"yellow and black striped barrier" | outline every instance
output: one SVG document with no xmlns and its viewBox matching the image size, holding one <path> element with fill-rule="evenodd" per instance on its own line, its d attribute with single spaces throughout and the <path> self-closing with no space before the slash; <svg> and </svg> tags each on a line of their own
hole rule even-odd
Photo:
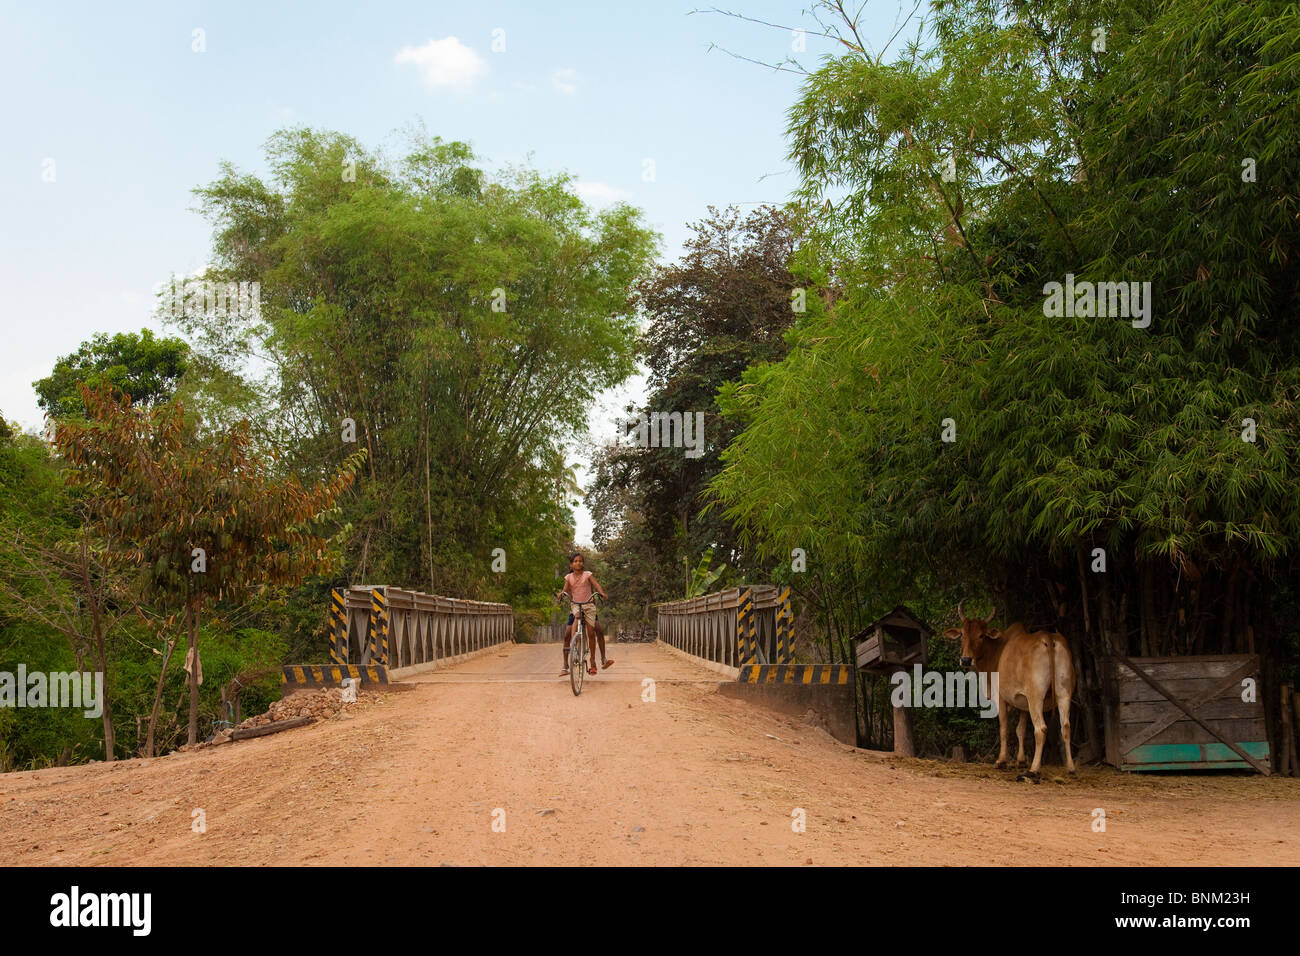
<svg viewBox="0 0 1300 956">
<path fill-rule="evenodd" d="M 743 665 L 753 662 L 757 655 L 757 639 L 753 601 L 753 595 L 750 588 L 741 588 L 737 613 L 737 628 L 738 662 Z"/>
<path fill-rule="evenodd" d="M 362 688 L 371 685 L 389 685 L 388 667 L 384 666 L 372 665 L 284 665 L 282 669 L 282 687 L 293 688 L 330 687 L 341 686 L 343 678 L 359 678 Z"/>
<path fill-rule="evenodd" d="M 776 615 L 776 659 L 778 664 L 788 664 L 792 661 L 794 636 L 793 631 L 793 617 L 790 599 L 790 590 L 788 586 L 779 591 Z"/>
<path fill-rule="evenodd" d="M 344 595 L 341 589 L 336 588 L 331 590 L 331 600 L 329 617 L 330 655 L 331 664 L 339 666 L 347 664 L 347 622 L 344 604 Z"/>
<path fill-rule="evenodd" d="M 774 683 L 785 684 L 836 684 L 845 685 L 850 682 L 851 668 L 845 665 L 809 664 L 747 664 L 740 667 L 737 681 L 741 683 L 762 684 Z"/>
<path fill-rule="evenodd" d="M 371 593 L 371 611 L 368 625 L 370 650 L 369 661 L 387 667 L 389 659 L 389 627 L 385 593 L 377 586 Z"/>
</svg>

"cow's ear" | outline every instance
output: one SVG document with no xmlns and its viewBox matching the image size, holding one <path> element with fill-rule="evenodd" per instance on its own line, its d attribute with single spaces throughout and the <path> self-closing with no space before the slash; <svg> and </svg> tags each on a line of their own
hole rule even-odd
<svg viewBox="0 0 1300 956">
<path fill-rule="evenodd" d="M 988 639 L 997 640 L 1002 636 L 1001 630 L 995 629 L 986 629 L 984 636 Z"/>
<path fill-rule="evenodd" d="M 943 632 L 943 636 L 952 639 L 960 638 L 962 631 L 957 628 L 949 628 Z"/>
</svg>

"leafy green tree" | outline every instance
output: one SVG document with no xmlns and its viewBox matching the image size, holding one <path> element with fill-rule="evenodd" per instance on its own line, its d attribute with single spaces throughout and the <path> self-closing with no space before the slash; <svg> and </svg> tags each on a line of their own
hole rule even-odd
<svg viewBox="0 0 1300 956">
<path fill-rule="evenodd" d="M 84 717 L 83 709 L 59 707 L 0 707 L 0 772 L 67 765 L 101 757 L 97 726 L 100 722 Z M 90 669 L 77 660 L 69 643 L 39 622 L 15 619 L 0 630 L 0 671 L 16 675 L 19 665 L 25 666 L 28 673 L 56 673 Z"/>
<path fill-rule="evenodd" d="M 0 438 L 0 669 L 11 673 L 19 662 L 31 670 L 86 671 L 90 664 L 110 681 L 109 645 L 131 608 L 122 595 L 119 578 L 105 558 L 105 549 L 78 522 L 85 505 L 65 488 L 62 466 L 42 440 L 7 428 Z M 36 766 L 45 761 L 65 763 L 92 744 L 80 714 L 40 711 L 14 718 L 4 759 L 12 765 Z M 101 716 L 105 760 L 114 759 L 114 731 L 112 702 L 104 698 Z"/>
<path fill-rule="evenodd" d="M 137 405 L 148 405 L 168 400 L 189 367 L 189 345 L 177 338 L 156 338 L 150 330 L 144 328 L 139 334 L 127 332 L 111 336 L 102 332 L 81 345 L 76 352 L 58 359 L 50 375 L 33 383 L 38 395 L 38 404 L 54 419 L 83 416 L 85 412 L 78 389 L 79 383 L 97 387 L 104 383 L 111 384 L 130 396 Z"/>
<path fill-rule="evenodd" d="M 629 555 L 652 556 L 656 568 L 640 567 L 646 576 L 684 583 L 683 562 L 694 566 L 707 551 L 715 550 L 724 566 L 741 575 L 768 575 L 741 547 L 734 528 L 719 510 L 708 510 L 707 485 L 720 468 L 719 454 L 740 430 L 735 422 L 720 416 L 714 398 L 720 386 L 738 378 L 749 366 L 779 360 L 787 351 L 783 336 L 805 304 L 806 294 L 788 267 L 797 245 L 797 227 L 786 211 L 763 205 L 744 217 L 735 207 L 720 211 L 711 207 L 709 217 L 693 225 L 694 234 L 680 263 L 658 267 L 637 286 L 636 303 L 648 320 L 639 348 L 650 371 L 647 402 L 638 412 L 642 420 L 657 412 L 702 413 L 704 445 L 699 456 L 686 457 L 682 448 L 612 446 L 596 453 L 593 489 L 589 496 L 598 546 L 608 550 L 616 540 L 631 548 Z M 676 587 L 654 597 L 657 601 L 682 591 Z"/>
<path fill-rule="evenodd" d="M 791 155 L 803 178 L 798 201 L 816 213 L 801 267 L 844 290 L 832 308 L 810 308 L 791 337 L 791 354 L 781 365 L 753 370 L 722 401 L 745 430 L 727 451 L 715 488 L 729 515 L 768 554 L 805 546 L 820 605 L 845 660 L 856 629 L 896 601 L 921 596 L 937 604 L 987 594 L 1011 618 L 1060 627 L 1075 644 L 1087 725 L 1100 737 L 1098 660 L 1107 653 L 1260 652 L 1271 672 L 1293 644 L 1278 632 L 1272 596 L 1290 590 L 1300 513 L 1294 508 L 1300 364 L 1293 316 L 1298 285 L 1295 201 L 1300 155 L 1284 109 L 1300 78 L 1282 37 L 1295 36 L 1298 13 L 1284 4 L 1152 2 L 1093 4 L 1084 18 L 1066 1 L 933 3 L 929 46 L 916 39 L 890 64 L 866 52 L 844 24 L 846 52 L 810 75 L 790 118 Z M 1150 317 L 1050 312 L 1048 283 L 1150 282 Z"/>
<path fill-rule="evenodd" d="M 196 193 L 215 230 L 213 280 L 261 282 L 260 316 L 189 314 L 181 323 L 208 364 L 238 375 L 254 350 L 271 364 L 271 375 L 256 385 L 262 408 L 260 442 L 285 450 L 284 467 L 306 475 L 331 467 L 358 445 L 368 452 L 367 466 L 341 516 L 351 526 L 344 575 L 465 596 L 521 595 L 539 578 L 548 582 L 555 547 L 571 534 L 572 514 L 549 493 L 563 477 L 563 448 L 581 436 L 595 392 L 624 380 L 634 368 L 635 331 L 628 291 L 653 252 L 654 240 L 633 209 L 621 203 L 594 215 L 571 192 L 571 179 L 515 170 L 489 177 L 466 145 L 420 138 L 398 161 L 388 161 L 339 134 L 300 130 L 277 133 L 267 145 L 271 174 L 266 181 L 224 165 L 221 177 Z M 506 550 L 507 572 L 491 571 L 495 548 Z"/>
<path fill-rule="evenodd" d="M 47 528 L 32 531 L 6 523 L 0 524 L 0 596 L 19 616 L 48 628 L 66 639 L 77 671 L 84 672 L 90 662 L 107 686 L 112 674 L 109 646 L 117 632 L 130 621 L 136 609 L 114 559 L 113 541 L 97 539 L 89 525 L 83 524 L 70 534 Z M 100 703 L 105 761 L 113 761 L 115 736 L 111 703 L 106 694 Z M 77 509 L 81 515 L 89 512 L 89 502 L 78 502 Z"/>
</svg>

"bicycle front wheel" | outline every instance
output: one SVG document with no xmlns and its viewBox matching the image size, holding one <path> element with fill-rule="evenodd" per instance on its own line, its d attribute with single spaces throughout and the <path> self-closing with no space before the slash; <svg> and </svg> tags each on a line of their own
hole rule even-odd
<svg viewBox="0 0 1300 956">
<path fill-rule="evenodd" d="M 572 690 L 575 696 L 580 696 L 585 675 L 586 663 L 585 643 L 586 637 L 581 629 L 574 634 L 575 642 L 570 655 L 570 677 Z"/>
</svg>

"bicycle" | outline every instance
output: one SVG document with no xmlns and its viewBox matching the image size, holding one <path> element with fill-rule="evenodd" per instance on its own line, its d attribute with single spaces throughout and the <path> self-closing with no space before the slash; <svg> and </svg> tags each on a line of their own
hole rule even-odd
<svg viewBox="0 0 1300 956">
<path fill-rule="evenodd" d="M 570 651 L 569 675 L 572 689 L 575 696 L 580 696 L 587 669 L 587 661 L 589 648 L 583 609 L 586 605 L 595 603 L 597 595 L 593 594 L 587 602 L 570 602 L 579 609 L 575 617 L 575 626 Z"/>
</svg>

